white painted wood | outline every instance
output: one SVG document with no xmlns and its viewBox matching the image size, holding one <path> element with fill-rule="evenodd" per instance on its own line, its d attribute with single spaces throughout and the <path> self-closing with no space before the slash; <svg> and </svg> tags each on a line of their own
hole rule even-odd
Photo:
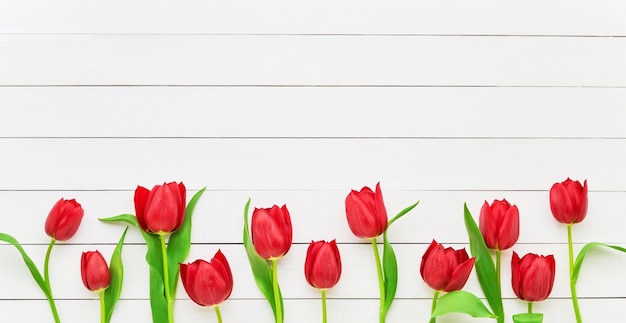
<svg viewBox="0 0 626 323">
<path fill-rule="evenodd" d="M 624 191 L 626 176 L 622 170 L 626 162 L 626 140 L 575 139 L 534 139 L 528 140 L 506 139 L 220 139 L 59 139 L 0 139 L 0 150 L 14 157 L 2 161 L 0 189 L 9 190 L 51 189 L 56 190 L 120 190 L 134 189 L 138 184 L 149 185 L 175 180 L 185 182 L 189 188 L 196 189 L 206 186 L 212 190 L 343 190 L 364 185 L 372 186 L 380 180 L 387 189 L 430 190 L 547 190 L 554 182 L 563 180 L 569 176 L 576 179 L 589 179 L 593 191 Z"/>
<path fill-rule="evenodd" d="M 241 242 L 243 205 L 249 196 L 256 207 L 286 203 L 292 213 L 295 245 L 280 263 L 279 274 L 285 297 L 287 322 L 319 322 L 319 294 L 306 285 L 302 272 L 306 247 L 311 240 L 337 238 L 344 262 L 344 278 L 329 294 L 329 322 L 377 322 L 378 292 L 370 245 L 352 236 L 345 221 L 344 199 L 349 190 L 381 182 L 389 215 L 420 199 L 420 205 L 389 230 L 399 260 L 398 298 L 389 314 L 388 323 L 428 322 L 432 293 L 419 277 L 419 260 L 431 239 L 457 247 L 468 247 L 461 211 L 464 201 L 477 219 L 483 201 L 504 198 L 520 206 L 522 230 L 515 251 L 556 255 L 557 275 L 552 297 L 534 308 L 546 315 L 544 322 L 574 322 L 567 279 L 566 230 L 551 217 L 547 194 L 551 184 L 569 177 L 589 180 L 589 216 L 574 228 L 575 251 L 592 240 L 625 246 L 626 150 L 626 76 L 626 2 L 617 0 L 493 1 L 411 0 L 271 1 L 147 1 L 9 0 L 0 3 L 0 231 L 15 235 L 41 267 L 48 239 L 42 229 L 48 210 L 59 197 L 77 198 L 87 212 L 77 236 L 53 249 L 51 277 L 64 323 L 97 321 L 98 301 L 80 284 L 79 263 L 81 251 L 100 249 L 108 259 L 124 226 L 100 223 L 96 218 L 134 212 L 132 198 L 135 185 L 149 186 L 166 181 L 185 181 L 190 194 L 207 185 L 195 213 L 190 260 L 211 257 L 219 247 L 227 254 L 236 277 L 232 298 L 221 307 L 226 322 L 272 322 L 271 310 L 254 284 Z M 601 250 L 591 253 L 583 266 L 578 287 L 585 322 L 622 322 L 626 281 L 622 274 L 626 258 L 614 251 Z M 52 322 L 48 305 L 13 247 L 0 243 L 0 313 L 2 322 Z M 150 323 L 145 247 L 138 232 L 131 230 L 124 248 L 127 280 L 113 321 Z M 176 315 L 178 322 L 214 322 L 213 310 L 196 307 L 179 286 Z M 511 314 L 527 310 L 525 304 L 515 299 L 508 285 L 510 251 L 505 251 L 503 268 L 506 323 Z M 494 322 L 450 314 L 437 322 Z M 475 275 L 471 276 L 466 289 L 481 295 Z"/>
<path fill-rule="evenodd" d="M 623 125 L 626 118 L 626 89 L 616 88 L 440 88 L 414 88 L 254 87 L 0 87 L 0 136 L 5 137 L 319 137 L 433 137 L 458 138 L 462 137 L 571 138 L 626 138 L 626 129 Z"/>
<path fill-rule="evenodd" d="M 186 0 L 180 1 L 119 0 L 86 2 L 78 0 L 61 0 L 53 2 L 41 0 L 23 0 L 0 2 L 0 33 L 100 33 L 123 34 L 133 33 L 152 34 L 379 34 L 544 35 L 574 35 L 599 36 L 626 35 L 626 23 L 623 19 L 626 7 L 622 0 L 555 0 L 548 3 L 540 0 L 502 2 L 491 0 L 460 1 L 406 0 L 379 1 L 375 0 L 348 0 L 340 2 L 330 0 L 314 1 L 310 0 L 304 1 L 272 0 L 260 2 L 251 0 L 217 1 Z"/>
<path fill-rule="evenodd" d="M 16 35 L 0 35 L 0 85 L 198 85 L 309 86 L 313 85 L 346 86 L 376 85 L 385 86 L 561 86 L 626 87 L 626 64 L 623 59 L 626 54 L 626 38 L 493 37 L 442 36 L 412 37 L 299 36 L 295 35 L 278 36 L 136 35 Z"/>
</svg>

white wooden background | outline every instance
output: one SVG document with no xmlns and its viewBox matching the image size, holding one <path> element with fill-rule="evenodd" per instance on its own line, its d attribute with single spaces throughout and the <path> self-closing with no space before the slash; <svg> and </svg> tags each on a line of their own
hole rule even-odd
<svg viewBox="0 0 626 323">
<path fill-rule="evenodd" d="M 81 251 L 100 249 L 107 259 L 124 227 L 101 223 L 96 219 L 133 211 L 133 191 L 136 185 L 150 186 L 167 181 L 184 181 L 192 194 L 203 186 L 208 187 L 195 212 L 190 260 L 211 257 L 220 247 L 231 262 L 235 280 L 233 296 L 221 307 L 225 322 L 272 322 L 271 310 L 254 283 L 241 241 L 243 205 L 249 196 L 257 208 L 286 203 L 293 217 L 294 246 L 280 263 L 279 276 L 285 299 L 286 322 L 320 322 L 319 294 L 307 285 L 303 275 L 304 254 L 310 240 L 338 239 L 345 271 L 339 284 L 329 294 L 329 322 L 377 322 L 378 290 L 370 246 L 351 235 L 345 220 L 344 199 L 350 189 L 380 183 L 390 215 L 419 199 L 422 203 L 389 231 L 399 260 L 400 286 L 387 322 L 427 322 L 432 294 L 419 275 L 420 259 L 431 239 L 457 247 L 468 246 L 461 212 L 465 201 L 477 218 L 482 202 L 504 198 L 518 205 L 521 213 L 521 236 L 513 251 L 556 255 L 557 275 L 551 298 L 535 306 L 548 322 L 574 322 L 568 285 L 566 230 L 551 217 L 547 194 L 551 185 L 568 177 L 589 181 L 589 217 L 573 230 L 577 250 L 584 242 L 597 241 L 626 245 L 626 18 L 626 2 L 619 0 L 526 0 L 522 1 L 376 0 L 255 1 L 251 0 L 135 0 L 3 0 L 0 9 L 0 231 L 15 235 L 41 267 L 48 239 L 42 228 L 50 207 L 61 197 L 78 199 L 87 213 L 76 237 L 52 250 L 51 279 L 63 323 L 97 322 L 99 307 L 96 297 L 82 287 L 79 265 Z M 579 291 L 584 322 L 621 322 L 626 312 L 626 256 L 603 250 L 589 256 L 580 276 Z M 12 247 L 0 244 L 0 322 L 52 322 L 47 302 Z M 125 283 L 113 322 L 150 322 L 147 269 L 141 236 L 133 230 L 124 249 Z M 179 322 L 215 322 L 213 311 L 196 306 L 179 287 L 175 315 Z M 503 266 L 505 309 L 508 316 L 526 309 L 510 290 L 509 250 Z M 494 322 L 450 314 L 438 322 Z M 471 276 L 466 289 L 481 295 L 476 278 Z"/>
</svg>

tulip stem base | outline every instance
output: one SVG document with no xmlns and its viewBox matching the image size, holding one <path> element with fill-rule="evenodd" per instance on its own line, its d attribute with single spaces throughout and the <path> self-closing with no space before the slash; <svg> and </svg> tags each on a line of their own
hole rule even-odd
<svg viewBox="0 0 626 323">
<path fill-rule="evenodd" d="M 385 323 L 385 313 L 384 309 L 385 299 L 385 290 L 383 273 L 376 238 L 372 238 L 372 245 L 376 264 L 378 276 L 379 286 L 380 301 L 379 310 L 379 323 Z"/>
<path fill-rule="evenodd" d="M 496 249 L 496 271 L 498 288 L 500 291 L 501 292 L 502 291 L 501 284 L 501 251 L 498 249 Z"/>
<path fill-rule="evenodd" d="M 222 323 L 222 318 L 220 310 L 218 306 L 216 304 L 214 307 L 218 323 Z"/>
<path fill-rule="evenodd" d="M 49 276 L 49 261 L 52 249 L 56 241 L 54 238 L 52 238 L 49 245 L 45 256 L 44 265 L 44 279 L 46 287 L 48 291 L 47 297 L 54 319 L 56 323 L 60 323 L 60 319 L 56 307 L 52 293 Z"/>
<path fill-rule="evenodd" d="M 533 304 L 532 302 L 528 302 L 528 313 L 531 314 L 532 314 L 532 310 Z"/>
<path fill-rule="evenodd" d="M 104 289 L 99 292 L 98 293 L 99 298 L 100 302 L 100 311 L 101 313 L 100 318 L 100 322 L 102 323 L 106 323 L 106 311 L 105 298 L 105 294 Z"/>
<path fill-rule="evenodd" d="M 327 290 L 323 289 L 321 291 L 322 310 L 322 323 L 327 323 L 327 315 L 326 296 L 326 291 Z"/>
<path fill-rule="evenodd" d="M 582 320 L 579 307 L 575 282 L 573 280 L 574 261 L 573 260 L 574 256 L 573 252 L 572 225 L 574 224 L 567 224 L 568 240 L 568 252 L 569 260 L 570 282 L 570 286 L 572 299 L 576 320 L 577 323 L 582 323 Z"/>
<path fill-rule="evenodd" d="M 165 234 L 159 234 L 159 238 L 161 246 L 162 257 L 163 269 L 163 280 L 165 292 L 166 302 L 167 300 L 168 323 L 174 323 L 174 318 L 173 311 L 174 299 L 170 289 L 169 275 L 169 271 L 167 253 L 166 245 L 165 240 Z"/>
<path fill-rule="evenodd" d="M 277 259 L 271 259 L 272 265 L 272 283 L 275 303 L 276 315 L 276 323 L 281 323 L 283 322 L 282 313 L 282 308 L 280 300 L 279 290 L 278 286 L 277 267 Z"/>
<path fill-rule="evenodd" d="M 437 303 L 439 296 L 440 290 L 439 292 L 438 290 L 434 292 L 431 308 L 431 316 L 433 312 L 434 313 Z M 436 318 L 432 317 L 429 322 L 431 323 L 435 323 L 436 322 Z"/>
</svg>

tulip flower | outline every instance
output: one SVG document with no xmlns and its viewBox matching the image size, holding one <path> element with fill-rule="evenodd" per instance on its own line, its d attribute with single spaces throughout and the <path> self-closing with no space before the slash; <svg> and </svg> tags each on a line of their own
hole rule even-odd
<svg viewBox="0 0 626 323">
<path fill-rule="evenodd" d="M 570 276 L 570 285 L 571 297 L 577 323 L 582 322 L 578 301 L 575 282 L 573 277 L 574 273 L 574 260 L 572 230 L 572 225 L 583 221 L 586 215 L 588 203 L 587 191 L 588 192 L 586 179 L 583 186 L 579 181 L 573 181 L 568 177 L 564 182 L 553 184 L 550 190 L 550 208 L 555 219 L 559 222 L 567 225 L 568 239 L 568 252 Z"/>
<path fill-rule="evenodd" d="M 290 249 L 292 242 L 292 228 L 290 216 L 286 205 L 279 207 L 275 205 L 270 208 L 255 208 L 252 215 L 251 225 L 252 241 L 256 252 L 263 258 L 267 260 L 279 259 L 285 255 Z"/>
<path fill-rule="evenodd" d="M 161 235 L 165 235 L 176 231 L 182 224 L 184 220 L 186 204 L 186 189 L 183 183 L 178 183 L 173 182 L 161 185 L 156 185 L 150 190 L 139 185 L 136 189 L 134 198 L 137 222 L 144 231 Z"/>
<path fill-rule="evenodd" d="M 455 251 L 452 247 L 445 248 L 440 244 L 433 240 L 424 254 L 420 266 L 420 273 L 423 279 L 428 286 L 435 290 L 433 298 L 431 310 L 434 311 L 440 292 L 449 292 L 459 290 L 463 288 L 468 279 L 475 262 L 475 258 L 470 258 L 464 248 Z M 435 322 L 434 318 L 430 321 Z"/>
<path fill-rule="evenodd" d="M 89 290 L 99 293 L 108 287 L 111 280 L 109 268 L 106 261 L 99 251 L 90 251 L 86 252 L 83 252 L 81 258 L 81 275 L 84 286 Z"/>
<path fill-rule="evenodd" d="M 53 298 L 49 278 L 49 261 L 52 249 L 56 241 L 65 241 L 74 236 L 78 229 L 82 220 L 84 213 L 82 206 L 74 199 L 68 200 L 62 198 L 56 202 L 49 213 L 45 223 L 45 232 L 51 239 L 44 261 L 44 279 L 50 295 L 48 299 L 56 322 L 60 321 Z"/>
<path fill-rule="evenodd" d="M 256 253 L 260 257 L 271 262 L 272 279 L 271 280 L 273 297 L 275 318 L 277 323 L 283 323 L 282 297 L 279 288 L 277 272 L 277 261 L 285 255 L 290 249 L 292 242 L 292 228 L 290 215 L 285 204 L 281 207 L 275 205 L 270 208 L 255 208 L 252 215 L 251 226 L 250 230 L 252 243 Z M 258 268 L 253 266 L 253 271 Z"/>
<path fill-rule="evenodd" d="M 347 221 L 350 228 L 354 235 L 360 238 L 369 239 L 375 238 L 385 232 L 387 225 L 388 218 L 380 187 L 380 183 L 377 183 L 375 193 L 368 187 L 363 187 L 361 191 L 351 190 L 345 201 Z"/>
<path fill-rule="evenodd" d="M 588 201 L 587 193 L 588 189 L 586 179 L 583 186 L 579 181 L 573 181 L 568 178 L 563 183 L 555 183 L 550 190 L 550 208 L 555 219 L 559 222 L 565 224 L 571 224 L 578 223 L 584 220 L 587 211 Z"/>
<path fill-rule="evenodd" d="M 322 306 L 322 322 L 327 323 L 326 302 L 326 290 L 335 286 L 340 279 L 342 266 L 339 251 L 335 240 L 328 242 L 322 240 L 316 242 L 312 241 L 307 250 L 304 271 L 307 282 L 314 288 L 321 290 Z"/>
<path fill-rule="evenodd" d="M 479 221 L 480 230 L 484 238 L 487 247 L 491 249 L 502 250 L 508 249 L 516 243 L 519 237 L 519 212 L 516 205 L 512 205 L 504 199 L 502 201 L 494 200 L 490 206 L 486 200 L 481 209 Z"/>
<path fill-rule="evenodd" d="M 505 199 L 501 200 L 494 200 L 490 206 L 486 200 L 481 209 L 479 220 L 479 228 L 484 239 L 486 246 L 491 249 L 495 249 L 496 257 L 496 277 L 498 286 L 501 291 L 501 250 L 505 250 L 513 246 L 517 241 L 519 237 L 519 212 L 516 205 L 512 205 Z"/>
<path fill-rule="evenodd" d="M 314 242 L 312 241 L 307 250 L 305 265 L 305 277 L 308 283 L 313 287 L 321 290 L 332 288 L 338 282 L 341 275 L 341 269 L 342 269 L 339 251 L 335 240 L 330 241 L 332 242 L 320 241 Z"/>
<path fill-rule="evenodd" d="M 233 277 L 230 267 L 226 258 L 219 249 L 209 263 L 200 259 L 188 264 L 180 264 L 180 272 L 183 285 L 187 293 L 192 300 L 199 305 L 204 306 L 210 306 L 214 307 L 219 322 L 222 322 L 221 314 L 218 305 L 225 301 L 231 294 L 233 287 Z"/>
<path fill-rule="evenodd" d="M 532 303 L 547 299 L 551 292 L 553 287 L 555 276 L 555 260 L 553 255 L 543 256 L 531 253 L 525 255 L 520 259 L 517 253 L 513 252 L 511 263 L 512 279 L 512 287 L 516 296 L 520 299 L 528 302 L 528 313 L 532 313 Z"/>
<path fill-rule="evenodd" d="M 45 223 L 45 231 L 48 236 L 57 241 L 64 241 L 68 240 L 75 235 L 79 227 L 83 217 L 84 211 L 79 203 L 74 199 L 68 200 L 64 199 L 60 199 L 51 209 Z"/>
</svg>

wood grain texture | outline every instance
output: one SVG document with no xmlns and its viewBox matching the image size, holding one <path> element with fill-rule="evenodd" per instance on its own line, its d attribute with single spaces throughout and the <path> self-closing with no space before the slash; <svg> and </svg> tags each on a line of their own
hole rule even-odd
<svg viewBox="0 0 626 323">
<path fill-rule="evenodd" d="M 272 322 L 271 309 L 255 286 L 241 241 L 244 202 L 250 197 L 257 208 L 286 203 L 293 218 L 294 245 L 278 266 L 288 322 L 320 322 L 319 294 L 305 283 L 302 266 L 309 241 L 337 239 L 343 260 L 343 279 L 329 294 L 329 322 L 377 322 L 378 290 L 370 246 L 352 235 L 346 224 L 344 198 L 350 190 L 381 183 L 388 211 L 391 215 L 420 199 L 419 206 L 389 229 L 398 258 L 400 281 L 396 300 L 389 314 L 388 323 L 428 322 L 432 293 L 419 276 L 420 258 L 433 238 L 447 246 L 468 247 L 462 219 L 463 202 L 477 219 L 482 203 L 504 198 L 520 207 L 521 229 L 519 243 L 511 250 L 556 255 L 557 275 L 552 297 L 533 308 L 545 314 L 545 322 L 574 322 L 568 286 L 566 231 L 550 214 L 548 192 L 551 184 L 569 178 L 589 181 L 589 216 L 574 228 L 575 251 L 591 240 L 626 246 L 626 172 L 626 109 L 626 2 L 617 0 L 493 1 L 405 0 L 287 1 L 114 0 L 78 1 L 9 0 L 0 2 L 0 232 L 12 233 L 41 267 L 48 240 L 42 228 L 51 206 L 60 198 L 76 198 L 87 211 L 77 236 L 53 249 L 51 280 L 64 323 L 94 321 L 99 313 L 97 298 L 80 284 L 80 252 L 99 249 L 108 259 L 124 226 L 101 223 L 98 218 L 134 212 L 133 191 L 137 185 L 150 186 L 168 181 L 184 181 L 190 193 L 208 187 L 196 208 L 188 263 L 198 258 L 208 259 L 219 249 L 225 251 L 235 275 L 233 297 L 221 306 L 225 322 Z M 625 257 L 615 251 L 594 250 L 583 265 L 578 288 L 585 322 L 621 322 L 626 298 Z M 14 248 L 0 243 L 0 322 L 52 322 L 48 306 Z M 123 255 L 127 276 L 113 322 L 150 322 L 145 247 L 137 230 L 130 230 Z M 196 306 L 179 287 L 175 316 L 180 323 L 214 321 L 214 311 Z M 507 323 L 512 314 L 526 311 L 526 303 L 516 300 L 510 288 L 510 250 L 504 252 L 503 281 Z M 448 314 L 437 322 L 494 322 Z M 482 296 L 474 273 L 465 288 Z"/>
</svg>

